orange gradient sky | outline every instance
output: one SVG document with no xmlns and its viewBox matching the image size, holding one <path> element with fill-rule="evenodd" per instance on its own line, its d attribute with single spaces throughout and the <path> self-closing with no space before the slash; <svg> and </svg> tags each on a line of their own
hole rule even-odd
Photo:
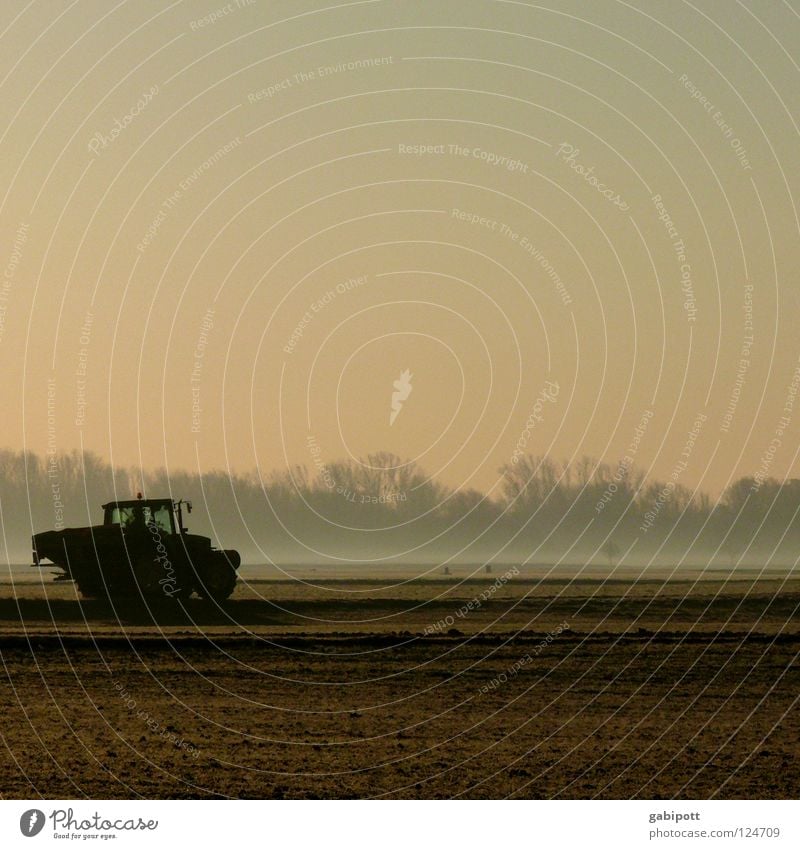
<svg viewBox="0 0 800 849">
<path fill-rule="evenodd" d="M 310 435 L 328 461 L 385 450 L 414 460 L 448 484 L 491 490 L 516 448 L 565 460 L 589 455 L 615 464 L 628 450 L 642 416 L 652 411 L 634 461 L 652 477 L 667 478 L 685 455 L 679 483 L 715 492 L 764 465 L 779 478 L 798 474 L 798 260 L 799 100 L 795 54 L 800 18 L 786 4 L 511 2 L 238 2 L 50 3 L 50 18 L 8 4 L 1 10 L 0 341 L 5 393 L 2 447 L 94 451 L 115 463 L 176 468 L 279 469 L 312 461 Z M 390 425 L 393 382 L 408 368 L 413 389 Z"/>
</svg>

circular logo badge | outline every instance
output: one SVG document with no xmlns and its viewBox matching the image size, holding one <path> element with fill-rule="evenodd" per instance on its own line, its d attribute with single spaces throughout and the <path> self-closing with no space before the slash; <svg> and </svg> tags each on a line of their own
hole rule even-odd
<svg viewBox="0 0 800 849">
<path fill-rule="evenodd" d="M 45 821 L 45 815 L 40 809 L 31 809 L 24 812 L 20 819 L 20 829 L 23 835 L 30 837 L 38 835 L 44 827 Z"/>
</svg>

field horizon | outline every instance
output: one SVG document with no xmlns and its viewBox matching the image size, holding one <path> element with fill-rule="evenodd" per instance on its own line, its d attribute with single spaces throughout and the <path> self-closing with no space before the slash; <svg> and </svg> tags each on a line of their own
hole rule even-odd
<svg viewBox="0 0 800 849">
<path fill-rule="evenodd" d="M 0 756 L 0 782 L 8 795 L 30 798 L 145 796 L 149 798 L 708 798 L 793 798 L 799 778 L 797 701 L 800 690 L 800 578 L 790 574 L 622 577 L 496 574 L 469 578 L 449 576 L 388 583 L 370 579 L 257 579 L 240 583 L 229 602 L 215 608 L 195 599 L 172 607 L 117 606 L 81 600 L 71 584 L 0 582 L 0 650 L 10 685 L 1 690 L 6 748 Z"/>
</svg>

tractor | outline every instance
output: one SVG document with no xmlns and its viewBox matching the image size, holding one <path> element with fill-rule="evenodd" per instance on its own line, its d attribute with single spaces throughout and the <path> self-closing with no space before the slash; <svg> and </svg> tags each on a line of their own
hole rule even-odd
<svg viewBox="0 0 800 849">
<path fill-rule="evenodd" d="M 140 493 L 135 500 L 113 501 L 103 505 L 104 520 L 102 525 L 42 532 L 32 536 L 33 567 L 48 566 L 41 561 L 48 560 L 60 570 L 55 580 L 75 582 L 83 597 L 125 601 L 142 600 L 187 599 L 194 591 L 203 599 L 219 603 L 229 598 L 236 585 L 240 556 L 237 551 L 214 549 L 209 538 L 189 533 L 183 524 L 183 506 L 191 513 L 191 502 L 168 499 L 144 499 Z"/>
</svg>

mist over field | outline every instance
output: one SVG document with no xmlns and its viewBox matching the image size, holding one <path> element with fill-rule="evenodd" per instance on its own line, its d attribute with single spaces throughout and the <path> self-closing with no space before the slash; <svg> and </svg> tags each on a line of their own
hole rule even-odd
<svg viewBox="0 0 800 849">
<path fill-rule="evenodd" d="M 643 473 L 624 463 L 614 467 L 586 458 L 570 466 L 544 458 L 522 455 L 500 469 L 501 487 L 489 496 L 474 489 L 456 491 L 430 478 L 417 464 L 387 453 L 311 468 L 299 466 L 280 472 L 237 474 L 115 468 L 92 454 L 40 455 L 5 450 L 0 453 L 0 511 L 4 559 L 11 563 L 28 562 L 32 531 L 102 524 L 101 503 L 135 496 L 184 498 L 193 501 L 194 513 L 184 518 L 191 532 L 208 535 L 222 547 L 239 549 L 246 563 L 348 563 L 361 566 L 364 576 L 381 571 L 381 565 L 476 561 L 617 565 L 650 564 L 745 566 L 794 564 L 799 542 L 800 481 L 755 477 L 738 479 L 717 500 L 667 481 L 645 481 Z"/>
</svg>

